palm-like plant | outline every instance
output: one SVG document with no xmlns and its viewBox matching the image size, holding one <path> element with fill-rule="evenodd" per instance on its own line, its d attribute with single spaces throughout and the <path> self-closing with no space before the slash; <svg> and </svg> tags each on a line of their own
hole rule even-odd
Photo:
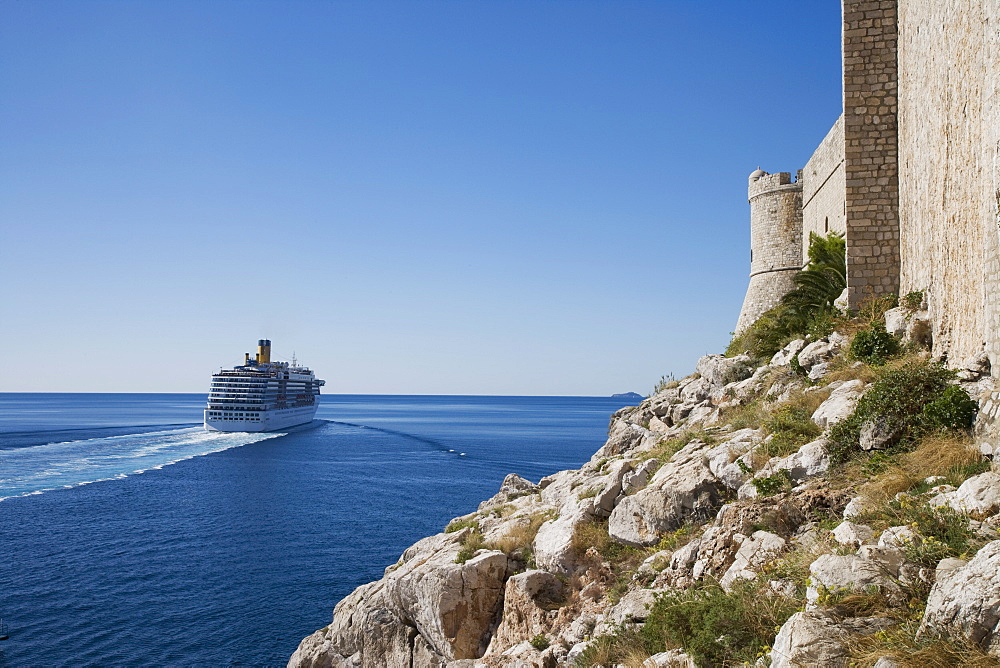
<svg viewBox="0 0 1000 668">
<path fill-rule="evenodd" d="M 840 295 L 846 286 L 846 266 L 845 253 L 846 245 L 843 236 L 836 233 L 823 237 L 811 232 L 808 254 L 809 262 L 806 268 L 793 278 L 796 287 L 782 298 L 781 302 L 794 316 L 808 319 L 824 312 L 831 312 L 834 308 L 834 302 Z"/>
</svg>

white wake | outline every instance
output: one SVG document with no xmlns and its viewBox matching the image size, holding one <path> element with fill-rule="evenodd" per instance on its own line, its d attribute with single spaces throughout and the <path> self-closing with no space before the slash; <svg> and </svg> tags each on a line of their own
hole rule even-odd
<svg viewBox="0 0 1000 668">
<path fill-rule="evenodd" d="M 0 451 L 0 501 L 15 496 L 22 496 L 112 479 L 120 478 L 169 465 L 184 460 L 285 435 L 279 432 L 261 433 L 240 433 L 206 432 L 201 426 L 172 430 L 71 441 Z"/>
</svg>

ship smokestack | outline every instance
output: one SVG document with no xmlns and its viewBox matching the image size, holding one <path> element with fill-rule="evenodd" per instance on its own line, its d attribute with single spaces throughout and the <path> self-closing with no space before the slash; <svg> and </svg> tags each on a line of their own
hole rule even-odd
<svg viewBox="0 0 1000 668">
<path fill-rule="evenodd" d="M 250 354 L 251 353 L 247 352 L 245 354 L 245 365 L 249 365 L 250 359 Z"/>
<path fill-rule="evenodd" d="M 257 361 L 260 363 L 270 363 L 271 344 L 270 340 L 262 339 L 258 341 Z"/>
</svg>

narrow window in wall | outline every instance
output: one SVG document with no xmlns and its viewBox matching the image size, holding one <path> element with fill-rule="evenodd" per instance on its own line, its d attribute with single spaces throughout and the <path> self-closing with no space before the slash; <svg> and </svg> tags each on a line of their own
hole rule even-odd
<svg viewBox="0 0 1000 668">
<path fill-rule="evenodd" d="M 830 218 L 826 217 L 824 223 L 824 233 L 828 233 L 829 231 L 829 219 Z"/>
</svg>

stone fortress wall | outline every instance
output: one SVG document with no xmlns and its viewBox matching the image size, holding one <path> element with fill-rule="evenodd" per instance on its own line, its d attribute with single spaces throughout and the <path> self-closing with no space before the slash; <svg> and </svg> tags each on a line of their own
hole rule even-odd
<svg viewBox="0 0 1000 668">
<path fill-rule="evenodd" d="M 843 112 L 802 171 L 802 230 L 790 232 L 788 242 L 797 236 L 801 242 L 800 263 L 805 265 L 809 232 L 840 231 L 846 234 L 849 300 L 852 306 L 879 294 L 925 290 L 934 330 L 933 354 L 955 365 L 986 350 L 993 365 L 1000 370 L 1000 107 L 1000 3 L 996 0 L 843 0 Z M 736 331 L 741 331 L 761 314 L 766 301 L 747 299 Z M 778 278 L 751 277 L 752 290 L 757 294 L 779 292 Z M 758 226 L 773 227 L 751 204 L 751 237 Z"/>
<path fill-rule="evenodd" d="M 900 273 L 901 291 L 926 290 L 933 319 L 935 348 L 957 362 L 989 346 L 994 364 L 1000 365 L 998 333 L 997 201 L 998 177 L 997 61 L 1000 57 L 997 17 L 1000 12 L 996 0 L 979 3 L 954 0 L 906 0 L 900 2 L 899 29 L 900 224 L 902 247 Z"/>
<path fill-rule="evenodd" d="M 846 233 L 846 227 L 844 149 L 844 119 L 841 115 L 803 169 L 803 208 L 802 257 L 804 261 L 807 257 L 810 233 L 824 236 L 831 232 Z"/>
<path fill-rule="evenodd" d="M 750 281 L 736 331 L 740 331 L 751 324 L 761 314 L 777 304 L 781 297 L 794 287 L 793 277 L 802 267 L 802 183 L 800 178 L 793 181 L 790 172 L 768 174 L 758 169 L 750 176 L 748 190 L 751 213 L 751 266 Z"/>
</svg>

